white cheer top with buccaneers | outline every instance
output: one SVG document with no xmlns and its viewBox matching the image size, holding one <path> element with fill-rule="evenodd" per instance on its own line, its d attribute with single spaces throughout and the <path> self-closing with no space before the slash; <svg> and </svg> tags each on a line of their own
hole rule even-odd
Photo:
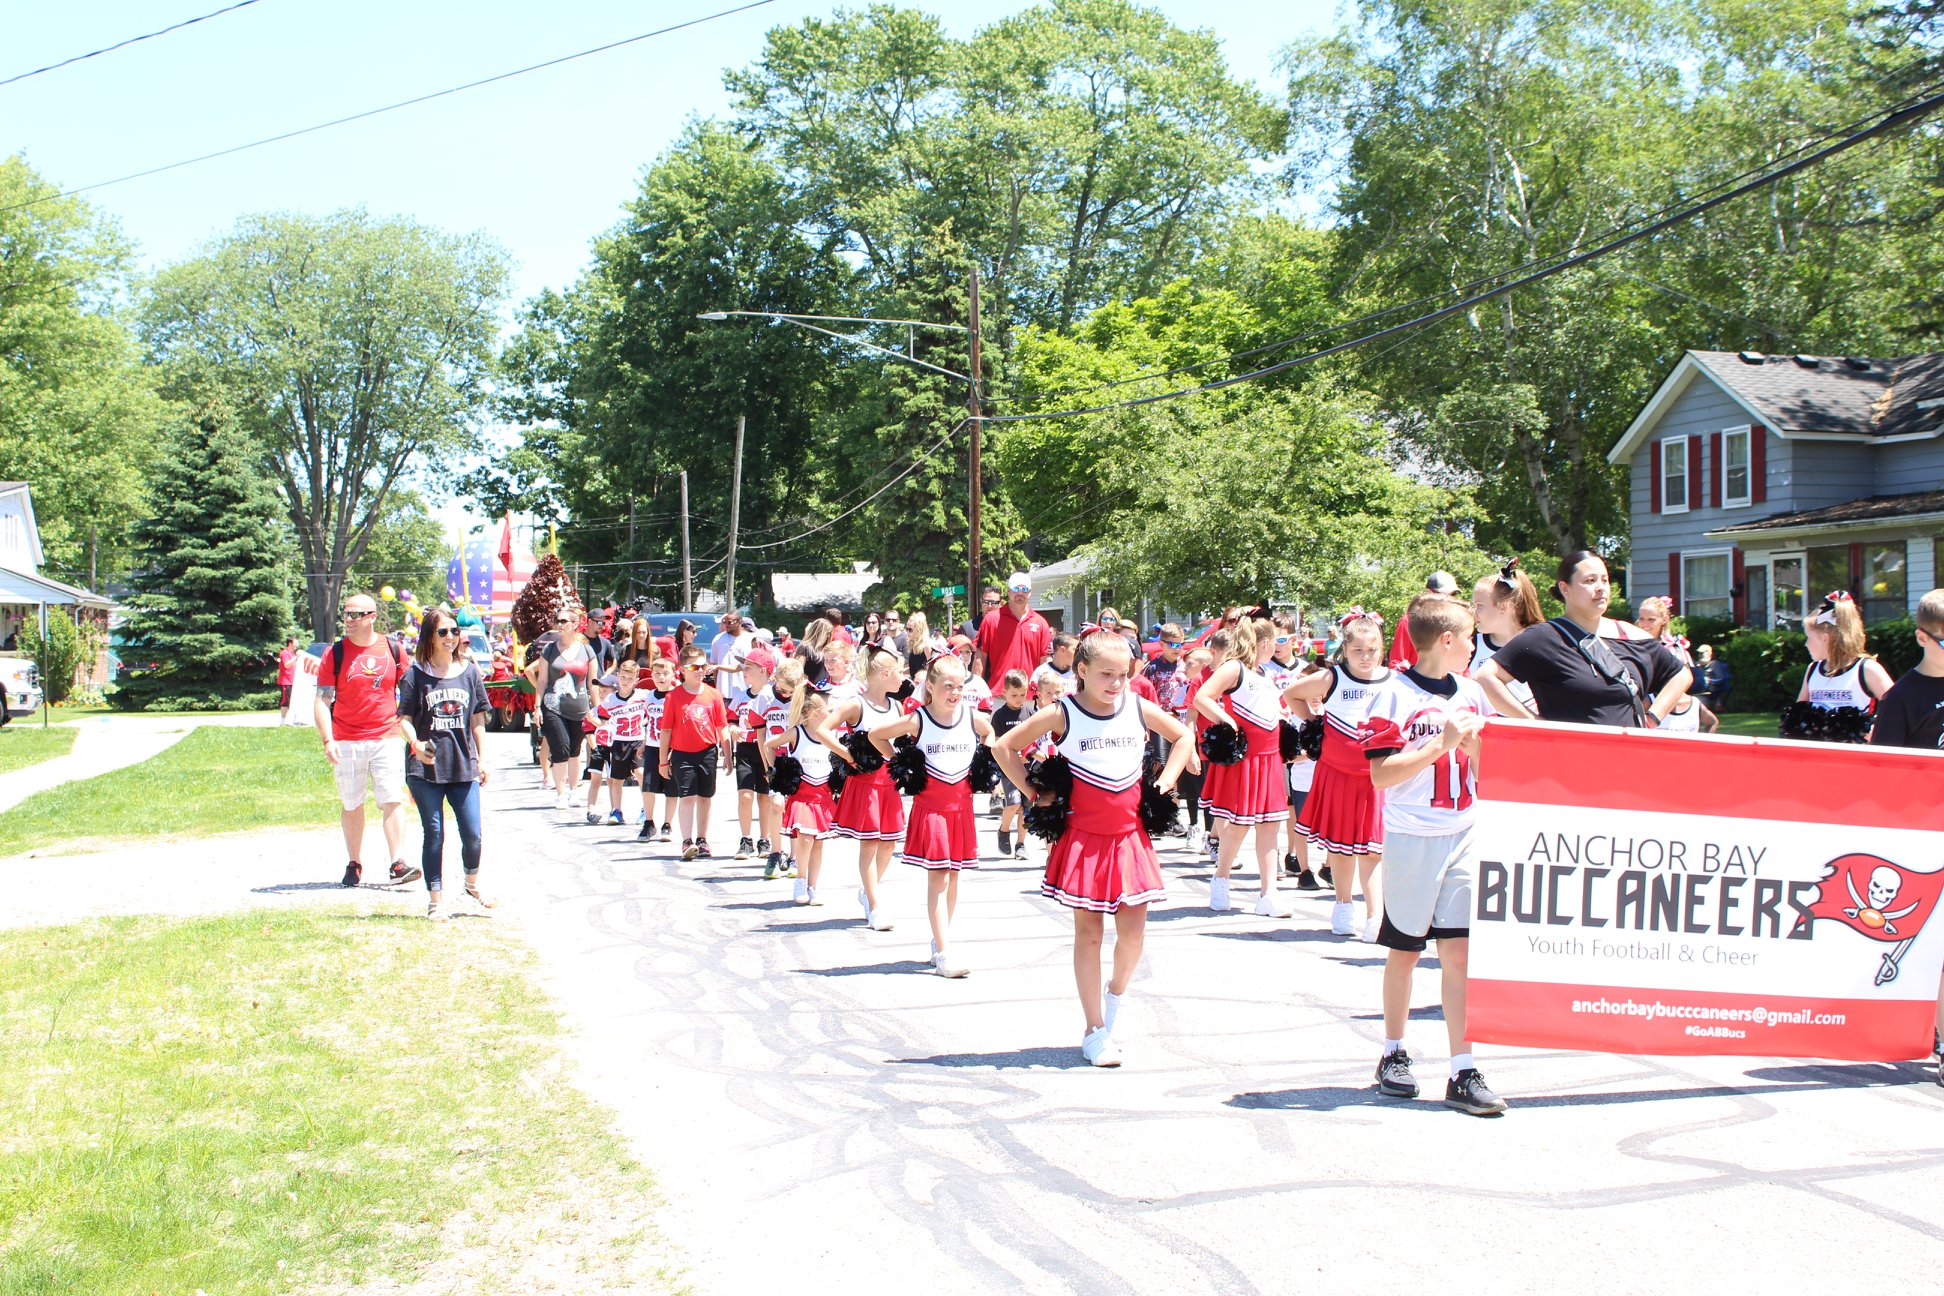
<svg viewBox="0 0 1944 1296">
<path fill-rule="evenodd" d="M 1480 685 L 1469 678 L 1455 675 L 1432 681 L 1407 668 L 1395 671 L 1373 699 L 1363 729 L 1363 747 L 1367 758 L 1415 751 L 1440 738 L 1451 716 L 1467 713 L 1488 717 L 1494 713 Z M 1455 747 L 1408 780 L 1385 790 L 1383 820 L 1385 829 L 1424 837 L 1455 833 L 1470 825 L 1475 815 L 1476 779 L 1470 757 Z"/>
</svg>

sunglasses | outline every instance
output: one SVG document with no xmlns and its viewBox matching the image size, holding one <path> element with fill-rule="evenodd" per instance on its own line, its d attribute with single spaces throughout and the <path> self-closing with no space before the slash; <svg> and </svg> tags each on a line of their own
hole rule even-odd
<svg viewBox="0 0 1944 1296">
<path fill-rule="evenodd" d="M 457 637 L 461 635 L 461 630 L 456 627 L 443 627 L 435 630 L 435 635 L 440 638 L 451 637 Z"/>
<path fill-rule="evenodd" d="M 345 609 L 342 614 L 342 618 L 346 620 L 355 620 L 371 616 L 375 616 L 375 609 L 362 611 L 349 609 Z"/>
<path fill-rule="evenodd" d="M 1185 641 L 1179 639 L 1175 640 L 1165 640 L 1161 641 L 1164 648 L 1178 648 L 1182 647 Z"/>
<path fill-rule="evenodd" d="M 566 626 L 576 624 L 571 618 L 564 617 L 556 619 L 555 625 Z"/>
<path fill-rule="evenodd" d="M 1279 646 L 1288 644 L 1295 641 L 1295 636 L 1275 636 L 1274 641 L 1275 645 Z"/>
</svg>

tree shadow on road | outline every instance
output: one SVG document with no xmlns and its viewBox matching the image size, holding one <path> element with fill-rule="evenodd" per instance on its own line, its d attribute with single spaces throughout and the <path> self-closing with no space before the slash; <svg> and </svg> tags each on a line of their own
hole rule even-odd
<svg viewBox="0 0 1944 1296">
<path fill-rule="evenodd" d="M 1243 1092 L 1225 1100 L 1223 1105 L 1242 1109 L 1328 1112 L 1350 1107 L 1374 1107 L 1417 1108 L 1426 1111 L 1443 1111 L 1442 1105 L 1383 1097 L 1372 1085 L 1354 1088 L 1339 1086 L 1321 1086 L 1312 1088 Z"/>
<path fill-rule="evenodd" d="M 1340 945 L 1351 942 L 1351 938 L 1336 935 L 1326 930 L 1279 927 L 1267 929 L 1224 931 L 1206 931 L 1198 934 L 1204 937 L 1221 939 L 1263 941 L 1275 943 L 1331 943 Z"/>
<path fill-rule="evenodd" d="M 885 963 L 827 968 L 797 968 L 795 972 L 826 977 L 838 977 L 879 974 L 932 973 L 934 969 L 929 962 L 913 959 Z M 815 930 L 825 926 L 855 927 L 853 920 L 827 924 L 809 924 L 799 927 L 774 929 L 781 931 Z"/>
<path fill-rule="evenodd" d="M 1090 1067 L 1075 1045 L 1028 1048 L 998 1052 L 949 1054 L 926 1057 L 891 1059 L 892 1064 L 935 1066 L 957 1068 L 1030 1069 L 1085 1069 Z"/>
</svg>

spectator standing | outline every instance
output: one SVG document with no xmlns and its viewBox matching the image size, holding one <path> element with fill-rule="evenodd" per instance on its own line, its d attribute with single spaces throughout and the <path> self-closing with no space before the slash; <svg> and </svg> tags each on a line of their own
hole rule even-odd
<svg viewBox="0 0 1944 1296">
<path fill-rule="evenodd" d="M 1008 578 L 1008 599 L 1002 606 L 984 616 L 975 639 L 987 684 L 1003 680 L 1006 671 L 1017 669 L 1030 673 L 1050 654 L 1053 636 L 1049 622 L 1030 606 L 1032 583 L 1028 573 L 1015 571 Z"/>
<path fill-rule="evenodd" d="M 484 908 L 494 907 L 479 889 L 482 848 L 480 789 L 489 777 L 481 759 L 485 718 L 490 706 L 483 680 L 474 664 L 455 653 L 464 635 L 451 613 L 436 610 L 423 618 L 412 665 L 406 671 L 397 707 L 397 727 L 413 754 L 406 780 L 423 827 L 421 866 L 428 893 L 428 920 L 445 922 L 442 875 L 446 807 L 450 806 L 460 838 L 465 892 Z"/>
<path fill-rule="evenodd" d="M 280 721 L 287 718 L 299 650 L 296 638 L 289 638 L 280 653 L 277 680 L 279 691 L 279 709 Z"/>
<path fill-rule="evenodd" d="M 746 630 L 740 613 L 731 610 L 724 613 L 720 619 L 720 629 L 708 648 L 707 661 L 710 668 L 708 680 L 724 698 L 728 697 L 741 672 L 732 663 L 745 654 L 753 644 L 753 634 Z"/>
<path fill-rule="evenodd" d="M 369 594 L 357 593 L 346 599 L 342 614 L 345 635 L 326 652 L 318 676 L 313 720 L 323 741 L 325 756 L 334 769 L 341 805 L 341 825 L 348 861 L 341 881 L 346 888 L 360 885 L 367 796 L 375 796 L 380 807 L 383 836 L 392 859 L 388 881 L 397 886 L 418 879 L 420 870 L 406 867 L 400 854 L 405 774 L 403 748 L 394 738 L 398 688 L 406 663 L 402 653 L 376 629 L 377 603 Z"/>
</svg>

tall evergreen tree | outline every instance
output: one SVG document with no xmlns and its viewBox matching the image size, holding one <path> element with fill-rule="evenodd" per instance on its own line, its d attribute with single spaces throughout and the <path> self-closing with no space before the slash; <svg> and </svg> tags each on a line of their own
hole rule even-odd
<svg viewBox="0 0 1944 1296">
<path fill-rule="evenodd" d="M 133 663 L 157 662 L 155 671 L 135 674 L 115 697 L 125 707 L 213 710 L 247 709 L 275 705 L 274 668 L 277 650 L 292 625 L 278 538 L 284 534 L 283 510 L 257 468 L 248 438 L 211 415 L 179 427 L 169 439 L 152 492 L 154 516 L 138 543 L 138 571 L 128 603 L 132 616 L 123 656 Z"/>
</svg>

